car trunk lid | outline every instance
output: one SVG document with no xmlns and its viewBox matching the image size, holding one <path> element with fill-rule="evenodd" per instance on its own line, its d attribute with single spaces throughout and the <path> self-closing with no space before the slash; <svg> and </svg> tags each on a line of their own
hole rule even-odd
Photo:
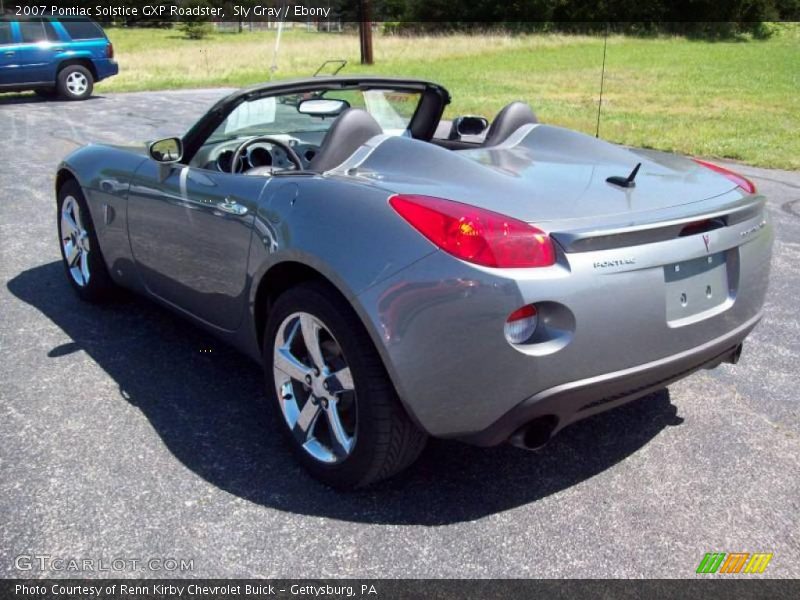
<svg viewBox="0 0 800 600">
<path fill-rule="evenodd" d="M 465 156 L 514 179 L 528 190 L 528 197 L 536 207 L 521 201 L 531 208 L 527 211 L 520 208 L 527 220 L 543 221 L 631 215 L 691 204 L 719 196 L 736 187 L 732 182 L 684 157 L 659 152 L 621 147 L 581 133 L 546 125 L 534 125 L 516 133 L 516 139 L 494 148 L 483 148 L 460 152 Z M 630 188 L 609 182 L 609 179 L 625 179 L 635 171 L 635 180 Z M 512 212 L 509 216 L 523 216 Z"/>
<path fill-rule="evenodd" d="M 529 125 L 518 130 L 508 142 L 496 147 L 453 151 L 402 137 L 382 138 L 365 156 L 357 157 L 355 172 L 351 160 L 343 166 L 343 170 L 374 179 L 376 184 L 399 193 L 430 195 L 460 201 L 533 223 L 597 220 L 624 225 L 648 219 L 646 215 L 690 205 L 724 195 L 737 187 L 728 179 L 683 157 L 645 150 L 624 148 L 580 133 L 549 125 Z M 633 187 L 626 188 L 607 182 L 608 177 L 626 177 L 641 162 Z M 672 215 L 691 214 L 692 208 L 682 211 L 671 211 Z"/>
</svg>

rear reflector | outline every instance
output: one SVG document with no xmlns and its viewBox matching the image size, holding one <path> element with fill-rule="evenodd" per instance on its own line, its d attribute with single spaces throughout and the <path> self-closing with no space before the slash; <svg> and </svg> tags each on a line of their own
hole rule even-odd
<svg viewBox="0 0 800 600">
<path fill-rule="evenodd" d="M 532 305 L 527 305 L 518 309 L 509 315 L 504 326 L 504 334 L 508 341 L 513 344 L 521 344 L 529 340 L 533 335 L 536 329 L 538 322 L 538 317 L 536 308 Z"/>
<path fill-rule="evenodd" d="M 114 50 L 113 45 L 110 41 L 107 45 L 106 50 L 106 58 L 110 59 L 114 58 Z"/>
<path fill-rule="evenodd" d="M 555 249 L 548 234 L 529 224 L 504 215 L 459 202 L 421 195 L 395 195 L 389 198 L 390 205 L 411 225 L 438 247 L 456 257 L 472 263 L 489 267 L 504 268 L 545 267 L 555 264 Z"/>
<path fill-rule="evenodd" d="M 756 187 L 749 179 L 731 170 L 709 162 L 695 158 L 691 159 L 698 164 L 722 175 L 734 183 L 739 187 L 748 193 L 753 194 L 756 192 Z"/>
</svg>

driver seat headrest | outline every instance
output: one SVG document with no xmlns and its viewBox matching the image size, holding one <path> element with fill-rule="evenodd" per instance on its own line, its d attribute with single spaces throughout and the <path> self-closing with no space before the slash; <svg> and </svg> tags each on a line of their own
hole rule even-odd
<svg viewBox="0 0 800 600">
<path fill-rule="evenodd" d="M 509 104 L 502 109 L 491 124 L 482 146 L 486 147 L 499 145 L 505 141 L 518 129 L 523 125 L 539 123 L 529 104 L 517 101 Z"/>
<path fill-rule="evenodd" d="M 341 164 L 348 158 L 361 146 L 374 136 L 382 134 L 383 130 L 375 119 L 366 110 L 349 108 L 338 116 L 324 136 L 319 151 L 310 162 L 309 170 L 321 172 L 327 171 Z"/>
</svg>

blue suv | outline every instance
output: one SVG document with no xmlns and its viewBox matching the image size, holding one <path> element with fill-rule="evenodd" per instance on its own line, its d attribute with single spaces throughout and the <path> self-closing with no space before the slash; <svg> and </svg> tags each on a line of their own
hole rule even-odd
<svg viewBox="0 0 800 600">
<path fill-rule="evenodd" d="M 48 17 L 13 20 L 0 16 L 0 92 L 31 90 L 44 97 L 60 96 L 69 100 L 82 100 L 90 97 L 95 82 L 117 74 L 119 69 L 113 58 L 113 47 L 100 26 L 92 20 L 78 18 L 60 19 Z"/>
</svg>

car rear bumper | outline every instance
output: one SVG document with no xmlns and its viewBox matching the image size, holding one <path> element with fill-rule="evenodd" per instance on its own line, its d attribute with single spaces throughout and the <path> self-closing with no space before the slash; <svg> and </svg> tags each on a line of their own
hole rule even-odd
<svg viewBox="0 0 800 600">
<path fill-rule="evenodd" d="M 112 59 L 94 59 L 94 63 L 97 76 L 97 81 L 99 81 L 118 74 L 119 70 L 118 63 Z"/>
<path fill-rule="evenodd" d="M 746 221 L 710 232 L 708 248 L 699 234 L 622 248 L 561 254 L 556 266 L 533 269 L 483 269 L 437 251 L 358 294 L 359 308 L 408 413 L 429 435 L 494 443 L 538 415 L 555 415 L 557 428 L 646 393 L 705 366 L 712 365 L 732 353 L 759 319 L 767 290 L 773 233 L 765 213 L 759 212 Z M 699 261 L 713 267 L 723 254 L 727 265 L 727 286 L 713 290 L 726 299 L 717 306 L 686 317 L 675 314 L 675 302 L 683 288 L 674 281 L 675 266 Z M 526 346 L 513 346 L 504 338 L 503 325 L 509 314 L 529 303 L 538 306 L 540 340 Z M 698 292 L 696 286 L 685 288 L 690 297 Z"/>
<path fill-rule="evenodd" d="M 761 318 L 760 314 L 729 334 L 686 352 L 634 367 L 564 384 L 539 392 L 522 402 L 484 430 L 460 437 L 462 441 L 481 446 L 493 446 L 515 438 L 524 446 L 525 429 L 531 423 L 541 419 L 546 419 L 545 434 L 553 435 L 566 426 L 575 422 L 614 408 L 652 393 L 700 369 L 717 367 L 721 362 L 737 362 L 742 343 Z"/>
</svg>

